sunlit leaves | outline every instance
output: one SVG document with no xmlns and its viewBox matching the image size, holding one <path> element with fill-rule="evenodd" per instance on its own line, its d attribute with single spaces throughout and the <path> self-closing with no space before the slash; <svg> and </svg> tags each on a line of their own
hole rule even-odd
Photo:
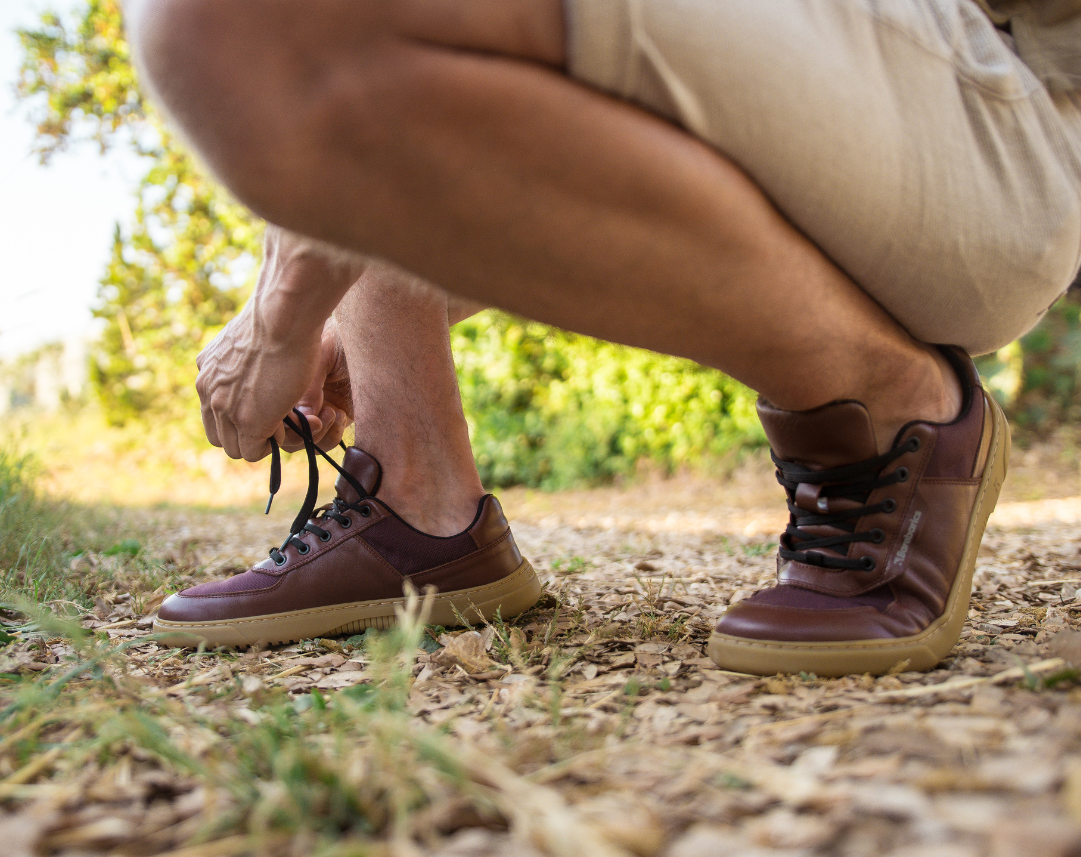
<svg viewBox="0 0 1081 857">
<path fill-rule="evenodd" d="M 25 56 L 16 90 L 30 104 L 37 129 L 36 149 L 44 161 L 73 142 L 92 140 L 103 150 L 118 146 L 145 158 L 146 170 L 138 191 L 139 202 L 132 225 L 116 229 L 110 262 L 101 282 L 96 315 L 107 322 L 92 368 L 92 377 L 108 417 L 118 424 L 137 416 L 189 416 L 197 413 L 194 396 L 195 356 L 208 339 L 238 311 L 260 256 L 262 225 L 213 182 L 174 139 L 141 93 L 123 29 L 120 4 L 114 0 L 88 0 L 71 15 L 43 14 L 39 27 L 19 33 Z"/>
<path fill-rule="evenodd" d="M 599 481 L 632 473 L 640 460 L 648 459 L 668 470 L 698 465 L 743 444 L 764 441 L 754 410 L 755 394 L 721 373 L 687 361 L 591 339 L 497 313 L 486 313 L 455 326 L 452 337 L 461 393 L 477 463 L 485 484 L 494 486 L 520 483 L 558 489 L 582 480 Z"/>
<path fill-rule="evenodd" d="M 34 108 L 38 151 L 46 159 L 73 141 L 92 139 L 103 149 L 121 147 L 147 158 L 134 223 L 116 230 L 111 258 L 102 280 L 96 314 L 107 322 L 92 370 L 95 385 L 108 417 L 118 424 L 137 417 L 199 420 L 194 387 L 196 353 L 241 306 L 260 256 L 262 225 L 209 178 L 171 136 L 138 86 L 117 0 L 86 0 L 72 16 L 44 15 L 38 28 L 21 33 L 25 56 L 18 89 Z M 682 361 L 599 342 L 496 315 L 460 324 L 453 334 L 463 397 L 482 476 L 491 485 L 521 482 L 552 487 L 629 473 L 640 459 L 649 458 L 669 468 L 695 463 L 761 435 L 753 411 L 753 394 L 718 373 Z"/>
<path fill-rule="evenodd" d="M 19 35 L 24 51 L 24 58 L 16 89 L 22 97 L 45 96 L 40 100 L 36 99 L 37 149 L 44 160 L 78 136 L 85 134 L 98 142 L 103 149 L 115 141 L 116 134 L 132 122 L 146 120 L 146 107 L 137 86 L 128 44 L 123 34 L 119 0 L 89 0 L 77 15 L 70 19 L 51 12 L 43 15 L 38 28 L 21 31 Z"/>
</svg>

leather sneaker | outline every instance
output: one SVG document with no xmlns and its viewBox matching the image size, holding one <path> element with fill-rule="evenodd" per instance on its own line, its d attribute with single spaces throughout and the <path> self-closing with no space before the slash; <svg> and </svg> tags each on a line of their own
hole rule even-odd
<svg viewBox="0 0 1081 857">
<path fill-rule="evenodd" d="M 1010 430 L 1000 407 L 982 388 L 973 364 L 962 351 L 942 349 L 961 380 L 964 394 L 960 416 L 949 424 L 915 421 L 901 428 L 890 450 L 880 456 L 867 408 L 855 401 L 840 401 L 804 412 L 787 412 L 760 400 L 757 410 L 771 445 L 779 483 L 786 489 L 791 519 L 781 539 L 778 560 L 778 584 L 730 607 L 717 624 L 708 646 L 710 657 L 723 668 L 760 675 L 806 672 L 824 676 L 930 669 L 951 651 L 966 619 L 977 550 L 1006 473 L 1010 449 Z"/>
<path fill-rule="evenodd" d="M 419 591 L 432 584 L 437 589 L 429 622 L 450 626 L 491 620 L 498 613 L 506 619 L 531 607 L 541 595 L 540 583 L 530 563 L 521 556 L 497 498 L 489 494 L 480 500 L 474 521 L 465 531 L 451 537 L 437 537 L 415 530 L 376 497 L 382 470 L 372 455 L 350 447 L 340 468 L 334 503 L 319 510 L 305 509 L 282 547 L 271 550 L 269 558 L 249 570 L 228 579 L 206 583 L 170 596 L 160 607 L 153 629 L 167 644 L 245 647 L 257 643 L 278 644 L 389 627 L 395 622 L 395 606 L 405 605 L 404 588 L 408 582 Z M 314 507 L 314 493 L 309 489 L 309 502 Z M 309 459 L 314 463 L 313 450 L 309 445 Z"/>
</svg>

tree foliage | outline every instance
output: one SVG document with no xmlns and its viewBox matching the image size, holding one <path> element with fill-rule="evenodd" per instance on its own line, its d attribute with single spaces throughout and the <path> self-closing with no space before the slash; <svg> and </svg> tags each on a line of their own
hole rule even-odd
<svg viewBox="0 0 1081 857">
<path fill-rule="evenodd" d="M 46 13 L 37 26 L 20 32 L 24 56 L 16 90 L 31 107 L 37 130 L 36 151 L 44 162 L 74 143 L 91 142 L 104 151 L 117 146 L 139 155 L 145 164 L 133 222 L 116 228 L 111 257 L 100 282 L 96 315 L 106 323 L 91 366 L 93 382 L 106 414 L 115 424 L 138 418 L 181 418 L 198 425 L 194 388 L 196 354 L 239 309 L 250 288 L 261 253 L 262 224 L 214 183 L 173 137 L 139 87 L 117 0 L 84 0 L 71 14 Z M 462 394 L 479 465 L 486 482 L 561 486 L 583 479 L 602 479 L 628 472 L 643 457 L 671 468 L 700 461 L 743 443 L 762 441 L 750 392 L 719 373 L 687 362 L 600 342 L 495 313 L 486 313 L 455 328 L 453 339 Z M 1081 417 L 1081 300 L 1075 291 L 1054 306 L 1034 332 L 978 363 L 989 384 L 1017 422 L 1035 428 Z"/>
<path fill-rule="evenodd" d="M 262 225 L 209 178 L 170 134 L 139 88 L 117 0 L 89 0 L 70 15 L 44 14 L 38 27 L 19 31 L 24 57 L 16 91 L 31 104 L 37 131 L 37 151 L 44 162 L 73 143 L 92 140 L 104 151 L 119 145 L 143 157 L 147 169 L 138 188 L 138 204 L 133 223 L 116 229 L 111 257 L 100 283 L 95 314 L 106 323 L 91 369 L 93 382 L 109 420 L 119 423 L 141 416 L 172 417 L 194 413 L 195 355 L 242 304 L 260 254 Z"/>
<path fill-rule="evenodd" d="M 19 32 L 25 54 L 17 91 L 34 109 L 38 152 L 44 162 L 73 143 L 90 140 L 103 150 L 121 146 L 140 155 L 146 164 L 133 223 L 116 229 L 111 258 L 100 283 L 96 313 L 106 324 L 91 367 L 94 385 L 107 414 L 115 423 L 146 417 L 195 420 L 194 359 L 201 347 L 234 315 L 246 297 L 260 254 L 262 225 L 205 174 L 170 133 L 139 87 L 117 0 L 85 0 L 71 15 L 44 14 L 38 27 Z M 717 372 L 680 360 L 608 344 L 496 313 L 485 313 L 454 328 L 453 339 L 463 399 L 482 476 L 490 484 L 524 483 L 554 487 L 628 473 L 643 456 L 669 467 L 694 463 L 743 442 L 761 440 L 749 391 Z"/>
<path fill-rule="evenodd" d="M 1006 407 L 1011 420 L 1020 428 L 1039 433 L 1066 423 L 1081 424 L 1081 291 L 1078 279 L 1067 293 L 1051 307 L 1047 314 L 1032 331 L 999 351 L 976 361 L 988 387 Z"/>
</svg>

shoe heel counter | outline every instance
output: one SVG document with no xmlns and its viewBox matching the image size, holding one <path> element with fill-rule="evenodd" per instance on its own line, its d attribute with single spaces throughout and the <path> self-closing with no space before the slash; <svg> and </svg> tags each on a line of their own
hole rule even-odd
<svg viewBox="0 0 1081 857">
<path fill-rule="evenodd" d="M 941 425 L 928 424 L 916 425 L 914 433 L 921 435 L 925 443 L 930 445 L 929 455 L 924 473 L 926 477 L 944 479 L 970 479 L 979 477 L 987 458 L 989 441 L 992 434 L 992 425 L 989 421 L 990 412 L 986 397 L 981 388 L 972 391 L 973 397 L 970 407 L 952 423 Z"/>
<path fill-rule="evenodd" d="M 991 404 L 988 400 L 987 394 L 983 396 L 983 429 L 979 447 L 977 451 L 970 476 L 978 479 L 982 474 L 986 466 L 993 436 L 994 420 Z"/>
<path fill-rule="evenodd" d="M 508 521 L 497 498 L 489 493 L 481 501 L 481 506 L 476 521 L 469 530 L 478 548 L 482 548 L 502 538 L 510 529 Z"/>
</svg>

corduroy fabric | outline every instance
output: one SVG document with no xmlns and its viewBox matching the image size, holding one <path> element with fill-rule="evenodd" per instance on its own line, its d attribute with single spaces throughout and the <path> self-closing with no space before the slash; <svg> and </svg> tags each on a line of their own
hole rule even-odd
<svg viewBox="0 0 1081 857">
<path fill-rule="evenodd" d="M 996 350 L 1032 327 L 1074 278 L 1081 253 L 1081 93 L 1049 91 L 1013 50 L 1012 40 L 969 0 L 566 0 L 569 70 L 574 77 L 671 119 L 724 153 L 752 177 L 781 211 L 913 335 L 926 342 L 956 344 L 975 354 Z"/>
</svg>

